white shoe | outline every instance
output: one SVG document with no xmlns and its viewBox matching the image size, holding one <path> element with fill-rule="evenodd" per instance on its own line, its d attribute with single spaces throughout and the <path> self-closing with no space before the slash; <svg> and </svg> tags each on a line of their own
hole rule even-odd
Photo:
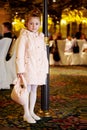
<svg viewBox="0 0 87 130">
<path fill-rule="evenodd" d="M 34 119 L 38 121 L 39 120 L 41 120 L 41 118 L 34 113 L 31 113 L 31 115 Z"/>
<path fill-rule="evenodd" d="M 28 116 L 24 115 L 23 117 L 24 121 L 28 122 L 29 123 L 36 123 L 36 122 L 29 114 Z"/>
</svg>

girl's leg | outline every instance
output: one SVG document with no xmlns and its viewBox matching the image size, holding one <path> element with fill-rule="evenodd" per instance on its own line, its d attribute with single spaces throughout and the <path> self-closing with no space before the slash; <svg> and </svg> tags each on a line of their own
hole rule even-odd
<svg viewBox="0 0 87 130">
<path fill-rule="evenodd" d="M 37 87 L 39 86 L 35 85 L 31 85 L 30 99 L 30 113 L 32 117 L 36 120 L 40 120 L 40 117 L 38 116 L 34 113 L 34 109 L 36 101 L 37 93 Z"/>
<path fill-rule="evenodd" d="M 23 106 L 24 110 L 24 118 L 23 116 L 25 122 L 26 121 L 29 123 L 36 123 L 36 122 L 32 117 L 29 111 L 29 95 L 28 95 L 25 105 Z M 28 91 L 30 95 L 31 88 L 32 87 L 28 85 Z"/>
</svg>

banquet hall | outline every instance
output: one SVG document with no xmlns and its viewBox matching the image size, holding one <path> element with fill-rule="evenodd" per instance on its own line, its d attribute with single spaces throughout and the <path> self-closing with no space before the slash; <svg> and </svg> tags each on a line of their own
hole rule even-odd
<svg viewBox="0 0 87 130">
<path fill-rule="evenodd" d="M 85 0 L 30 0 L 0 0 L 0 128 L 3 130 L 33 130 L 86 130 L 87 128 L 87 1 Z M 30 124 L 22 120 L 22 115 L 23 111 L 22 107 L 11 99 L 11 93 L 13 89 L 14 85 L 14 80 L 17 78 L 15 62 L 17 45 L 15 44 L 18 37 L 22 28 L 26 28 L 25 24 L 25 20 L 26 14 L 34 8 L 38 8 L 42 12 L 41 17 L 41 23 L 39 31 L 44 33 L 44 37 L 47 49 L 48 65 L 49 71 L 47 77 L 46 85 L 38 86 L 37 96 L 37 100 L 35 109 L 36 113 L 42 117 L 40 121 L 35 124 Z M 3 37 L 3 30 L 2 25 L 4 22 L 8 22 L 12 24 L 12 38 Z M 78 46 L 78 51 L 74 52 L 73 47 L 74 49 L 74 42 L 76 42 Z M 11 53 L 10 59 L 6 60 L 6 57 L 10 51 Z M 70 50 L 67 51 L 66 47 L 69 49 L 70 46 Z"/>
</svg>

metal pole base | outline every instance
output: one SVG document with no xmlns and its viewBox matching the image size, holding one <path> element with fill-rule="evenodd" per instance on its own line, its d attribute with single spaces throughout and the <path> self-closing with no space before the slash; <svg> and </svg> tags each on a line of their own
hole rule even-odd
<svg viewBox="0 0 87 130">
<path fill-rule="evenodd" d="M 49 111 L 47 109 L 46 111 L 40 110 L 39 113 L 41 117 L 51 117 L 51 115 Z"/>
</svg>

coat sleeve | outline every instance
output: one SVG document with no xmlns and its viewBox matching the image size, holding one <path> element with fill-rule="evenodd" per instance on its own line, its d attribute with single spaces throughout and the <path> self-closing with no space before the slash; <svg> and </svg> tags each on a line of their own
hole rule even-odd
<svg viewBox="0 0 87 130">
<path fill-rule="evenodd" d="M 24 59 L 25 55 L 25 52 L 26 40 L 25 36 L 21 35 L 23 36 L 19 36 L 17 40 L 17 46 L 16 50 L 17 48 L 16 53 L 16 72 L 19 73 L 24 73 L 25 71 L 25 59 L 24 61 L 25 57 Z"/>
</svg>

